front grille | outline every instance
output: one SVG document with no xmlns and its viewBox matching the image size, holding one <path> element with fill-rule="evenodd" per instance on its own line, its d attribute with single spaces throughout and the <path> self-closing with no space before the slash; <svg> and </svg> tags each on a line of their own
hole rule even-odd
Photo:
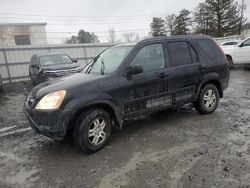
<svg viewBox="0 0 250 188">
<path fill-rule="evenodd" d="M 47 76 L 48 75 L 52 75 L 51 76 L 53 75 L 58 76 L 64 76 L 64 75 L 76 73 L 78 69 L 71 69 L 67 70 L 63 70 L 51 71 L 46 71 Z"/>
</svg>

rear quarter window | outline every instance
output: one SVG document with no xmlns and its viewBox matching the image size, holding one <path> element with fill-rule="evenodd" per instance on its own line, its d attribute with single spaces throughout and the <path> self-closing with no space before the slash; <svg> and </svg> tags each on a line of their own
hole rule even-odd
<svg viewBox="0 0 250 188">
<path fill-rule="evenodd" d="M 221 57 L 221 54 L 217 45 L 212 40 L 208 39 L 197 39 L 196 41 L 199 47 L 203 52 L 203 53 L 207 54 L 210 58 L 214 58 Z"/>
</svg>

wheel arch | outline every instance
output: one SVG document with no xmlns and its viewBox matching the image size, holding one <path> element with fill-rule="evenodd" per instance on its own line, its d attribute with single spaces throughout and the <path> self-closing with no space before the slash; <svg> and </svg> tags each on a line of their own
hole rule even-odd
<svg viewBox="0 0 250 188">
<path fill-rule="evenodd" d="M 74 128 L 77 120 L 80 115 L 84 112 L 92 108 L 100 108 L 108 112 L 112 121 L 114 121 L 115 124 L 114 125 L 119 129 L 123 128 L 122 127 L 122 118 L 120 114 L 119 115 L 118 110 L 115 106 L 115 105 L 108 101 L 103 100 L 101 101 L 97 101 L 86 104 L 80 105 L 77 109 L 73 111 L 70 117 L 67 127 L 65 127 L 67 132 L 67 133 L 72 131 Z"/>
<path fill-rule="evenodd" d="M 231 58 L 232 62 L 233 60 L 232 55 L 228 54 L 225 54 L 225 56 Z"/>
<path fill-rule="evenodd" d="M 210 84 L 212 84 L 216 86 L 219 92 L 219 97 L 222 98 L 223 96 L 223 91 L 221 81 L 220 83 L 219 79 L 215 78 L 208 78 L 204 80 L 200 83 L 200 84 L 198 88 L 196 96 L 196 100 L 197 100 L 200 94 L 200 91 L 203 90 L 201 89 L 205 87 L 205 85 Z"/>
</svg>

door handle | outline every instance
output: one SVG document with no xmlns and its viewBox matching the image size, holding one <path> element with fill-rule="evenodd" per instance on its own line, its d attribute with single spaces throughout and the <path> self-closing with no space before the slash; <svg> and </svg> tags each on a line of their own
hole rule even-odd
<svg viewBox="0 0 250 188">
<path fill-rule="evenodd" d="M 164 78 L 168 76 L 169 76 L 169 74 L 162 72 L 160 74 L 159 72 L 157 76 L 160 78 Z"/>
</svg>

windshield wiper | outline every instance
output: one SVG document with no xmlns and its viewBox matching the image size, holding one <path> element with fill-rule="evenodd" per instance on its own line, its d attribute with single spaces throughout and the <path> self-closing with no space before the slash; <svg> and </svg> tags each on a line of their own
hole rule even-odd
<svg viewBox="0 0 250 188">
<path fill-rule="evenodd" d="M 88 66 L 85 72 L 85 73 L 89 74 L 92 69 L 94 64 L 96 63 L 98 58 L 99 58 L 99 55 L 97 56 L 90 61 L 86 66 Z"/>
<path fill-rule="evenodd" d="M 105 66 L 103 58 L 101 58 L 101 74 L 104 75 L 104 72 Z"/>
</svg>

